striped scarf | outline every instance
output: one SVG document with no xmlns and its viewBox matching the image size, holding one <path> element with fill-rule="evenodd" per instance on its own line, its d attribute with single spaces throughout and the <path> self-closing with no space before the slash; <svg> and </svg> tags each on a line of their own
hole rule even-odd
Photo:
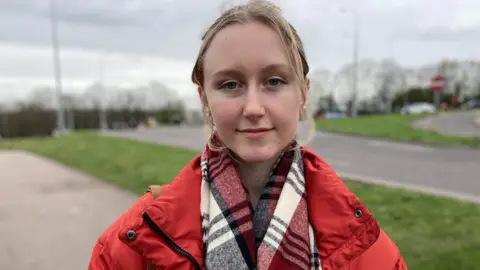
<svg viewBox="0 0 480 270">
<path fill-rule="evenodd" d="M 231 158 L 225 151 L 221 152 L 212 151 L 207 146 L 201 157 L 202 176 L 201 199 L 201 212 L 204 244 L 206 252 L 205 257 L 206 268 L 211 270 L 220 269 L 321 269 L 319 257 L 315 242 L 313 230 L 308 219 L 302 157 L 301 151 L 295 141 L 290 147 L 278 160 L 254 211 L 250 202 L 248 192 L 242 183 L 237 170 Z"/>
</svg>

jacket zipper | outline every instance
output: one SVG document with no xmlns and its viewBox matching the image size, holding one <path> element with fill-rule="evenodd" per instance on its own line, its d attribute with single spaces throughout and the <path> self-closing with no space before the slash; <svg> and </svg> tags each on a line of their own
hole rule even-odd
<svg viewBox="0 0 480 270">
<path fill-rule="evenodd" d="M 194 264 L 196 270 L 201 270 L 200 264 L 198 262 L 192 255 L 183 249 L 179 246 L 164 232 L 158 227 L 148 215 L 147 213 L 143 213 L 142 217 L 149 227 L 163 239 L 167 244 L 172 249 L 179 254 L 185 257 Z"/>
</svg>

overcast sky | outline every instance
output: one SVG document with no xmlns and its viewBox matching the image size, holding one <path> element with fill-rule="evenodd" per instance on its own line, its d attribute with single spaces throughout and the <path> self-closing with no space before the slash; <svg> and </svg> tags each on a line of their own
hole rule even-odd
<svg viewBox="0 0 480 270">
<path fill-rule="evenodd" d="M 77 91 L 99 77 L 100 63 L 104 62 L 104 79 L 111 84 L 131 84 L 146 83 L 154 78 L 184 94 L 195 92 L 190 82 L 190 70 L 198 50 L 200 37 L 205 28 L 219 15 L 219 0 L 56 0 L 64 80 L 66 91 Z M 353 12 L 358 12 L 360 20 L 360 58 L 375 59 L 393 57 L 402 65 L 414 67 L 435 62 L 443 58 L 468 59 L 480 59 L 480 0 L 399 0 L 395 1 L 377 0 L 277 0 L 290 22 L 297 28 L 305 43 L 308 58 L 313 68 L 324 68 L 335 70 L 352 59 Z M 35 85 L 53 84 L 52 62 L 48 0 L 0 0 L 0 99 L 22 96 Z"/>
</svg>

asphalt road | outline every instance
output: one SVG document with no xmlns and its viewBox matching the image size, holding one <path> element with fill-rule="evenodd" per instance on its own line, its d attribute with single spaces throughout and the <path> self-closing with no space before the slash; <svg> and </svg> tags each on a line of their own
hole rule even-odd
<svg viewBox="0 0 480 270">
<path fill-rule="evenodd" d="M 480 150 L 453 148 L 443 148 L 414 144 L 375 140 L 371 139 L 324 133 L 318 133 L 308 146 L 328 162 L 341 177 L 381 184 L 400 187 L 473 201 L 480 202 Z M 192 149 L 200 152 L 204 146 L 204 137 L 202 129 L 198 127 L 163 127 L 155 130 L 108 132 L 104 135 L 141 140 L 163 144 L 168 144 Z"/>
<path fill-rule="evenodd" d="M 480 117 L 480 109 L 475 111 L 456 112 L 448 113 L 443 113 L 433 116 L 428 117 L 417 121 L 413 124 L 415 127 L 433 130 L 437 132 L 445 135 L 467 137 L 480 137 L 480 127 L 474 125 L 474 122 L 477 117 Z"/>
</svg>

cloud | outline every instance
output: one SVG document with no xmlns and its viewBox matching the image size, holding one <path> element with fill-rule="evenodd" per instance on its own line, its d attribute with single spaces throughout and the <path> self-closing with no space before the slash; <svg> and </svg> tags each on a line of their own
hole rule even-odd
<svg viewBox="0 0 480 270">
<path fill-rule="evenodd" d="M 101 51 L 65 48 L 61 50 L 62 79 L 65 92 L 83 92 L 86 87 L 99 80 L 103 81 L 107 87 L 134 86 L 145 85 L 152 81 L 158 81 L 175 91 L 180 97 L 195 94 L 195 87 L 190 81 L 190 73 L 194 63 L 169 58 L 142 54 L 108 53 Z M 53 59 L 51 47 L 39 46 L 34 47 L 16 44 L 0 44 L 0 58 L 4 61 L 0 61 L 0 96 L 11 99 L 23 98 L 33 88 L 39 86 L 54 86 Z"/>
<path fill-rule="evenodd" d="M 294 1 L 276 0 L 282 7 L 286 16 L 296 27 L 305 41 L 309 58 L 313 66 L 324 66 L 330 68 L 338 68 L 349 60 L 353 22 L 352 14 L 340 12 L 345 8 L 358 10 L 361 18 L 361 32 L 362 58 L 382 58 L 388 53 L 386 38 L 393 37 L 398 40 L 422 41 L 429 31 L 441 27 L 451 27 L 457 37 L 469 35 L 459 28 L 480 27 L 480 18 L 476 15 L 480 10 L 480 2 L 473 0 L 457 1 L 453 0 L 395 1 L 366 0 L 362 1 L 347 0 L 331 1 L 301 0 Z M 152 53 L 191 61 L 198 51 L 200 35 L 219 13 L 220 0 L 201 1 L 191 0 L 87 0 L 83 1 L 69 0 L 56 1 L 60 23 L 60 38 L 63 45 L 95 49 L 100 48 L 130 52 Z M 14 1 L 1 1 L 0 9 L 0 40 L 33 43 L 49 44 L 48 1 L 40 0 L 18 0 Z M 428 59 L 405 53 L 397 56 L 404 62 L 420 64 Z M 452 34 L 446 34 L 443 39 L 447 39 Z M 442 37 L 435 40 L 442 42 Z"/>
<path fill-rule="evenodd" d="M 428 41 L 456 42 L 462 41 L 470 42 L 468 41 L 474 42 L 480 40 L 480 27 L 469 27 L 458 29 L 453 29 L 450 27 L 434 27 L 436 28 L 431 28 L 424 31 L 418 34 L 418 39 Z"/>
<path fill-rule="evenodd" d="M 478 30 L 480 26 L 480 0 L 407 0 L 391 1 L 369 0 L 358 1 L 354 0 L 321 1 L 315 0 L 274 0 L 280 4 L 286 17 L 296 28 L 304 40 L 306 51 L 312 70 L 319 68 L 338 70 L 352 59 L 352 44 L 353 18 L 351 13 L 341 12 L 345 9 L 358 10 L 360 17 L 360 58 L 377 60 L 387 57 L 395 57 L 400 64 L 408 66 L 418 66 L 445 58 L 480 58 L 480 52 L 476 46 L 480 41 Z M 179 63 L 193 63 L 198 52 L 201 34 L 219 14 L 219 0 L 55 0 L 59 22 L 59 39 L 66 56 L 66 50 L 75 51 L 85 59 L 65 60 L 66 75 L 79 79 L 81 73 L 88 80 L 94 79 L 98 60 L 94 52 L 103 51 L 120 59 L 125 55 L 142 55 L 143 59 L 152 59 L 147 65 L 133 64 L 125 60 L 118 60 L 117 65 L 133 65 L 121 68 L 109 66 L 110 76 L 130 76 L 131 80 L 144 80 L 151 77 L 159 78 L 158 71 L 167 74 L 177 65 L 163 59 L 171 59 Z M 34 81 L 50 79 L 51 56 L 48 52 L 51 43 L 48 0 L 16 0 L 12 1 L 0 1 L 0 44 L 22 44 L 13 55 L 4 45 L 0 46 L 0 54 L 10 61 L 22 63 L 17 68 L 9 70 L 2 76 L 4 84 L 12 85 L 12 78 L 27 77 Z M 29 51 L 28 46 L 34 51 L 40 47 L 44 48 L 44 57 L 36 56 L 27 61 L 20 50 Z M 179 75 L 188 84 L 189 74 L 180 67 Z M 157 67 L 161 61 L 164 66 L 172 65 L 170 69 Z M 80 51 L 93 52 L 86 57 Z M 172 82 L 177 80 L 175 76 L 167 78 Z"/>
</svg>

